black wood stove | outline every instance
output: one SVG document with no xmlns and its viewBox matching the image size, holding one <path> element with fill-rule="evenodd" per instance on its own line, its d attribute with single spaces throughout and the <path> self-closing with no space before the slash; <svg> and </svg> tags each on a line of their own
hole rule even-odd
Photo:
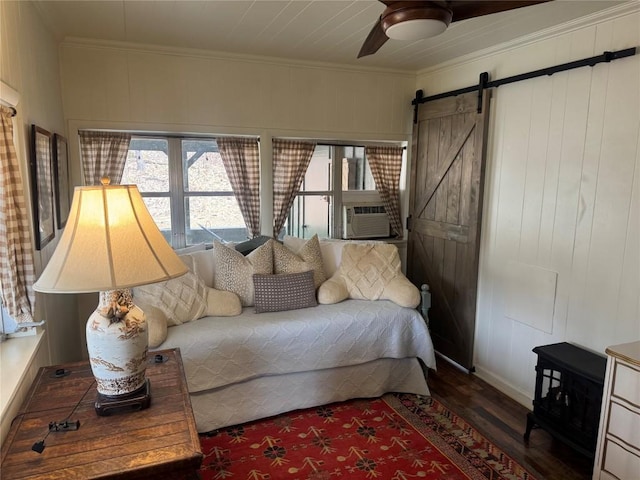
<svg viewBox="0 0 640 480">
<path fill-rule="evenodd" d="M 591 352 L 571 344 L 564 342 L 534 348 L 533 352 L 537 354 L 535 397 L 533 403 L 534 409 L 527 416 L 527 425 L 524 437 L 528 441 L 533 426 L 538 426 L 549 432 L 553 436 L 588 457 L 594 457 L 598 432 L 606 363 L 606 357 Z"/>
</svg>

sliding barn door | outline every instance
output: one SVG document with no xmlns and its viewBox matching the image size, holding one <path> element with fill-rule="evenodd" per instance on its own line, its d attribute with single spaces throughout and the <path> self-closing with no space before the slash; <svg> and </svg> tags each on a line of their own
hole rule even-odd
<svg viewBox="0 0 640 480">
<path fill-rule="evenodd" d="M 411 281 L 418 286 L 425 283 L 430 286 L 432 303 L 429 315 L 431 332 L 436 350 L 467 369 L 472 370 L 480 234 L 483 192 L 486 132 L 488 120 L 489 92 L 485 91 L 481 113 L 477 113 L 478 105 L 478 93 L 471 93 L 425 103 L 419 106 L 418 121 L 414 127 L 411 177 L 413 181 L 410 198 L 410 217 L 408 255 L 408 275 Z"/>
</svg>

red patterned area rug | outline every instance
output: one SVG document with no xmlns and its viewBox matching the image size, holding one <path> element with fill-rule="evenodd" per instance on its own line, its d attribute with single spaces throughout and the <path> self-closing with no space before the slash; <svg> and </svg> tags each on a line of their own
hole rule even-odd
<svg viewBox="0 0 640 480">
<path fill-rule="evenodd" d="M 424 479 L 471 480 L 535 480 L 535 477 L 480 434 L 464 420 L 433 398 L 404 394 L 387 394 L 381 398 L 349 401 L 303 410 L 224 429 L 201 435 L 202 450 L 205 456 L 200 473 L 202 480 L 232 479 L 243 480 L 288 479 L 292 480 L 369 479 L 394 480 Z"/>
</svg>

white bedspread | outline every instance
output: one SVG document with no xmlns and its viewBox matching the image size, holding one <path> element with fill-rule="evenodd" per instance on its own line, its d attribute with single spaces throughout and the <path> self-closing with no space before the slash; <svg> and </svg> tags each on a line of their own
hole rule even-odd
<svg viewBox="0 0 640 480">
<path fill-rule="evenodd" d="M 381 358 L 420 358 L 427 367 L 435 368 L 435 357 L 432 342 L 424 321 L 416 310 L 400 307 L 389 301 L 348 300 L 334 305 L 324 305 L 300 310 L 255 314 L 253 308 L 246 308 L 238 317 L 207 317 L 176 327 L 169 328 L 167 339 L 158 349 L 180 347 L 189 389 L 193 393 L 245 381 L 257 377 L 318 370 L 360 364 Z"/>
</svg>

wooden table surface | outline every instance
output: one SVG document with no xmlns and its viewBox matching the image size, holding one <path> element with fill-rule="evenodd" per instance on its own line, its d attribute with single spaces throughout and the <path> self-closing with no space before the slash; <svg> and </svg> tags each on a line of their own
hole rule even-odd
<svg viewBox="0 0 640 480">
<path fill-rule="evenodd" d="M 109 416 L 98 416 L 95 411 L 96 387 L 88 361 L 41 368 L 2 448 L 0 474 L 1 480 L 18 479 L 90 479 L 195 478 L 203 458 L 192 411 L 179 349 L 150 353 L 147 374 L 151 384 L 151 405 L 148 409 L 114 414 Z M 51 432 L 46 437 L 44 451 L 40 454 L 32 450 L 32 445 L 43 439 L 49 430 L 49 422 L 60 422 L 68 418 L 72 421 L 80 420 L 80 428 L 75 431 Z M 55 377 L 54 372 L 61 367 L 70 373 L 61 377 Z M 154 363 L 156 354 L 163 354 L 165 363 Z"/>
</svg>

